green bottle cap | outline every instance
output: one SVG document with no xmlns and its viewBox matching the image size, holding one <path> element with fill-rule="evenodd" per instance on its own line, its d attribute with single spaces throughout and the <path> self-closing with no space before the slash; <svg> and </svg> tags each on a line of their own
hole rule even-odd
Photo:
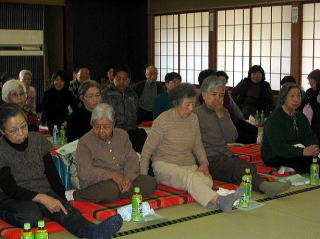
<svg viewBox="0 0 320 239">
<path fill-rule="evenodd" d="M 38 220 L 38 227 L 44 227 L 45 225 L 45 224 L 44 220 L 40 220 L 39 222 Z"/>
<path fill-rule="evenodd" d="M 317 158 L 313 158 L 312 162 L 313 160 L 313 163 L 317 163 Z"/>
<path fill-rule="evenodd" d="M 136 193 L 140 193 L 140 188 L 138 187 L 134 187 L 134 192 Z"/>
<path fill-rule="evenodd" d="M 246 168 L 245 171 L 245 173 L 249 174 L 250 172 L 250 168 Z"/>
<path fill-rule="evenodd" d="M 26 222 L 25 224 L 24 222 L 24 228 L 23 226 L 24 230 L 30 230 L 31 228 L 31 227 L 30 223 Z"/>
</svg>

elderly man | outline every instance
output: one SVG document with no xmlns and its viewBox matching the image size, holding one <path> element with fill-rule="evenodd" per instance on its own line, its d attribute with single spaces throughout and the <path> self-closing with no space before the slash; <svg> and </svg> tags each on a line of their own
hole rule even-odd
<svg viewBox="0 0 320 239">
<path fill-rule="evenodd" d="M 81 106 L 80 96 L 79 98 L 78 90 L 81 84 L 86 81 L 90 79 L 90 71 L 88 67 L 84 65 L 83 65 L 76 68 L 75 67 L 74 74 L 75 78 L 70 82 L 69 91 L 71 91 L 73 94 L 77 105 Z"/>
<path fill-rule="evenodd" d="M 250 168 L 253 179 L 253 190 L 262 192 L 269 197 L 273 197 L 289 188 L 291 184 L 289 182 L 285 183 L 275 182 L 268 182 L 258 175 L 257 174 L 254 166 L 244 160 L 233 155 L 227 147 L 227 143 L 233 142 L 237 137 L 237 132 L 228 112 L 223 106 L 223 101 L 225 93 L 225 81 L 214 75 L 211 75 L 205 79 L 201 87 L 202 95 L 204 100 L 204 104 L 194 110 L 198 117 L 201 135 L 202 140 L 209 163 L 209 170 L 215 179 L 236 184 L 240 184 L 246 168 Z"/>
<path fill-rule="evenodd" d="M 175 72 L 170 72 L 172 73 L 167 73 L 165 77 L 165 86 L 167 90 L 167 91 L 161 94 L 156 97 L 153 103 L 153 119 L 155 119 L 163 112 L 170 109 L 171 107 L 169 96 L 169 92 L 172 90 L 181 83 L 181 75 Z"/>
<path fill-rule="evenodd" d="M 115 124 L 117 128 L 125 129 L 129 135 L 131 141 L 136 152 L 141 153 L 144 143 L 147 137 L 145 130 L 137 127 L 137 115 L 138 97 L 134 90 L 132 90 L 129 86 L 131 80 L 130 71 L 127 66 L 120 66 L 115 68 L 114 73 L 114 77 L 113 84 L 111 84 L 102 91 L 102 98 L 104 103 L 108 103 L 114 108 L 116 116 L 116 120 Z"/>
<path fill-rule="evenodd" d="M 158 71 L 156 67 L 154 66 L 148 66 L 145 73 L 146 79 L 137 83 L 133 86 L 133 88 L 137 94 L 139 99 L 138 110 L 138 118 L 137 122 L 138 124 L 142 122 L 143 121 L 151 121 L 153 120 L 152 109 L 154 99 L 159 95 L 164 92 L 164 89 L 160 82 L 157 82 Z"/>
<path fill-rule="evenodd" d="M 32 85 L 31 87 L 32 77 L 32 72 L 29 70 L 21 70 L 19 74 L 19 80 L 25 85 L 27 93 L 27 97 L 26 102 L 24 108 L 26 110 L 33 113 L 36 113 L 36 91 L 34 87 Z"/>
<path fill-rule="evenodd" d="M 113 109 L 110 105 L 102 103 L 96 106 L 92 113 L 91 120 L 92 129 L 80 139 L 77 149 L 76 158 L 79 180 L 81 189 L 72 193 L 75 200 L 80 200 L 94 202 L 112 202 L 122 198 L 131 198 L 134 192 L 134 187 L 140 187 L 143 197 L 147 197 L 151 195 L 156 188 L 156 182 L 153 177 L 139 174 L 140 168 L 138 156 L 133 149 L 127 133 L 123 129 L 114 128 L 115 117 L 115 113 Z"/>
</svg>

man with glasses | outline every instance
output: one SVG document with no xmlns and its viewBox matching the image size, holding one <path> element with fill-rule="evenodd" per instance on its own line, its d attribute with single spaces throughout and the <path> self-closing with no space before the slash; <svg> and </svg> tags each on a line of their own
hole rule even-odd
<svg viewBox="0 0 320 239">
<path fill-rule="evenodd" d="M 225 81 L 215 75 L 211 75 L 203 81 L 201 88 L 204 104 L 196 108 L 195 111 L 198 117 L 202 141 L 204 146 L 209 164 L 209 170 L 214 179 L 239 185 L 242 181 L 242 177 L 245 173 L 245 169 L 249 168 L 253 177 L 252 187 L 254 191 L 262 192 L 269 197 L 273 197 L 289 188 L 291 184 L 289 182 L 285 183 L 275 182 L 268 182 L 258 175 L 257 174 L 254 166 L 241 158 L 234 156 L 228 148 L 226 144 L 234 142 L 237 137 L 237 131 L 233 123 L 227 110 L 223 107 L 223 102 L 225 94 Z"/>
<path fill-rule="evenodd" d="M 138 115 L 137 124 L 138 124 L 144 121 L 151 121 L 153 120 L 152 109 L 153 103 L 156 97 L 164 92 L 164 89 L 160 82 L 157 82 L 158 72 L 157 68 L 154 66 L 148 66 L 145 73 L 146 79 L 137 83 L 133 86 L 133 88 L 137 94 L 139 99 L 138 106 Z"/>
<path fill-rule="evenodd" d="M 144 143 L 147 137 L 145 130 L 137 127 L 137 117 L 138 97 L 134 90 L 129 87 L 130 82 L 131 78 L 130 70 L 125 66 L 120 66 L 115 68 L 114 73 L 114 77 L 113 84 L 111 84 L 102 91 L 102 96 L 103 102 L 111 105 L 114 109 L 116 116 L 115 127 L 125 129 L 129 135 L 129 137 L 135 151 L 141 153 Z"/>
</svg>

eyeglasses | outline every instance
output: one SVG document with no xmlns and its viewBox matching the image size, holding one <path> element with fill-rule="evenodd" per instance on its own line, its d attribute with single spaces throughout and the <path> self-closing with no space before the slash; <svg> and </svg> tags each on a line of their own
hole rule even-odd
<svg viewBox="0 0 320 239">
<path fill-rule="evenodd" d="M 212 92 L 208 92 L 206 93 L 214 96 L 220 96 L 218 97 L 223 98 L 225 94 L 225 93 Z"/>
<path fill-rule="evenodd" d="M 84 97 L 89 100 L 93 100 L 95 98 L 100 98 L 101 96 L 100 92 L 99 94 L 93 95 L 85 95 Z"/>
<path fill-rule="evenodd" d="M 93 125 L 93 129 L 96 130 L 102 130 L 100 129 L 104 130 L 108 130 L 113 128 L 113 125 L 109 124 L 105 125 Z"/>
<path fill-rule="evenodd" d="M 18 98 L 19 97 L 26 97 L 26 93 L 22 92 L 23 93 L 10 93 L 10 96 Z"/>
<path fill-rule="evenodd" d="M 18 133 L 21 129 L 21 131 L 25 131 L 29 128 L 28 127 L 27 123 L 24 123 L 24 124 L 17 128 L 13 128 L 9 130 L 4 130 L 10 134 L 14 135 L 18 134 Z"/>
</svg>

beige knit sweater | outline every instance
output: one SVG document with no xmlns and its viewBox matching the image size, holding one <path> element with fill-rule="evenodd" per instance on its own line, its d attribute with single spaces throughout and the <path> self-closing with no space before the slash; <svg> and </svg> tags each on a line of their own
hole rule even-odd
<svg viewBox="0 0 320 239">
<path fill-rule="evenodd" d="M 181 118 L 175 111 L 175 109 L 171 109 L 162 113 L 154 122 L 150 133 L 146 141 L 141 154 L 140 171 L 141 174 L 147 174 L 148 170 L 149 160 L 160 160 L 169 163 L 185 166 L 196 164 L 196 158 L 200 163 L 207 162 L 206 154 L 202 142 L 199 127 L 198 117 L 193 112 L 188 118 Z"/>
</svg>

